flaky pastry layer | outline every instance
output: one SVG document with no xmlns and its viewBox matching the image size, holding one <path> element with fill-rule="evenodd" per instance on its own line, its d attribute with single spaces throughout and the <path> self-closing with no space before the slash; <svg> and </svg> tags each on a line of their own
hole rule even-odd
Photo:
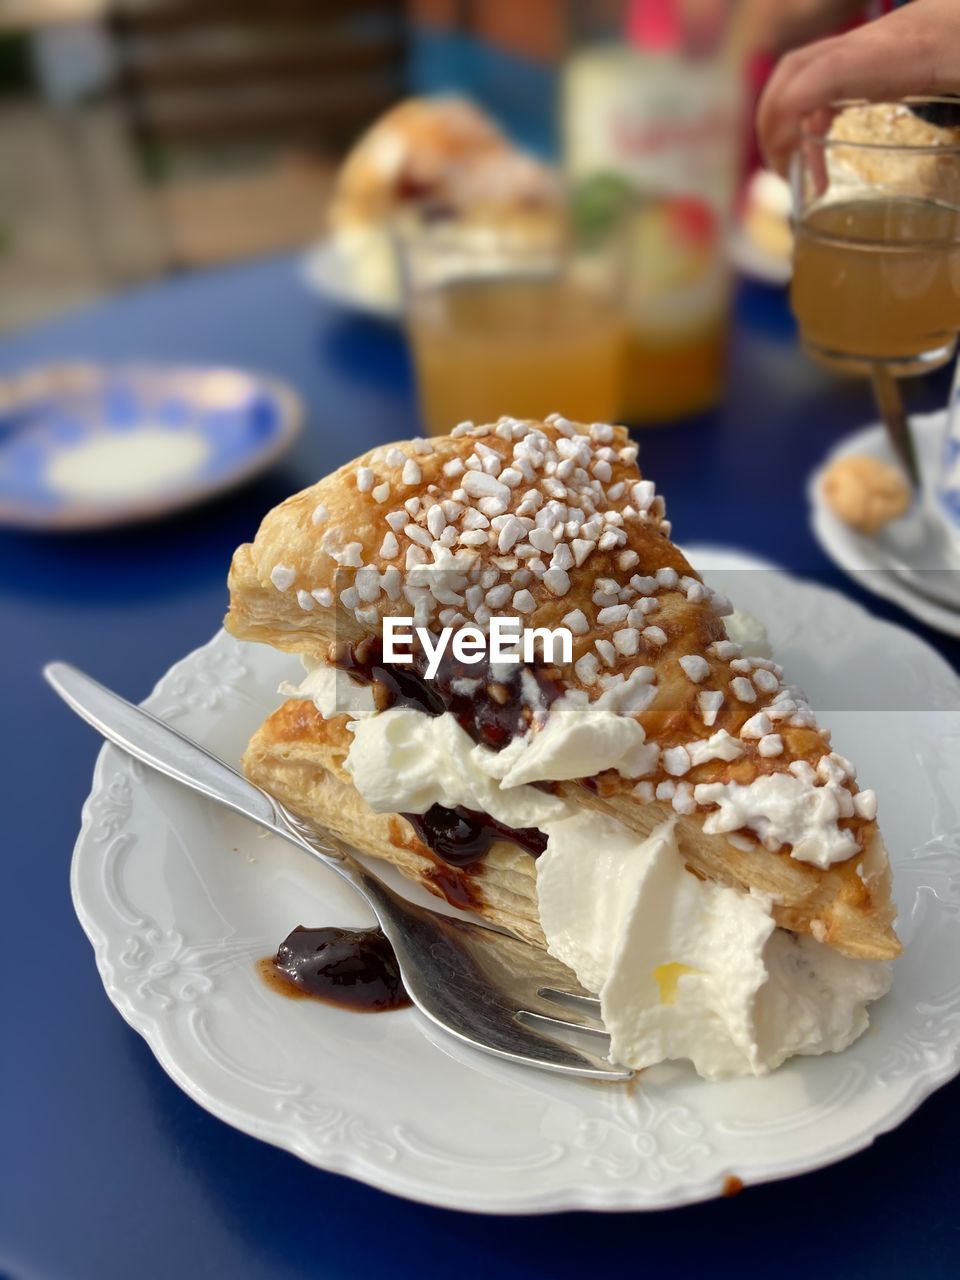
<svg viewBox="0 0 960 1280">
<path fill-rule="evenodd" d="M 482 859 L 461 870 L 436 857 L 418 837 L 411 824 L 398 814 L 375 814 L 359 794 L 343 765 L 351 741 L 346 716 L 324 721 L 311 703 L 291 699 L 274 712 L 253 736 L 242 761 L 247 777 L 321 830 L 330 831 L 364 853 L 391 863 L 407 878 L 455 906 L 472 911 L 541 947 L 545 946 L 537 909 L 535 864 L 532 856 L 508 841 L 496 841 Z"/>
</svg>

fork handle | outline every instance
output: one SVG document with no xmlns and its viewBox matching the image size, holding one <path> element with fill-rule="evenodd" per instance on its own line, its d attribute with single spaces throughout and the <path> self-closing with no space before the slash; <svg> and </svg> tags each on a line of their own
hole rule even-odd
<svg viewBox="0 0 960 1280">
<path fill-rule="evenodd" d="M 390 888 L 364 866 L 338 838 L 326 831 L 322 836 L 305 822 L 264 792 L 273 805 L 278 817 L 278 825 L 270 828 L 275 832 L 336 871 L 354 887 L 372 909 L 382 927 L 386 928 L 385 914 L 398 899 Z"/>
<path fill-rule="evenodd" d="M 295 815 L 221 759 L 141 707 L 132 704 L 72 666 L 57 661 L 44 667 L 44 676 L 62 699 L 104 737 L 140 762 L 187 787 L 239 813 L 291 843 L 344 876 L 363 897 L 382 923 L 381 912 L 395 899 L 391 891 L 361 865 L 335 838 L 323 839 Z"/>
<path fill-rule="evenodd" d="M 44 666 L 43 676 L 67 705 L 108 740 L 136 759 L 170 778 L 251 818 L 259 824 L 278 830 L 279 820 L 275 804 L 267 795 L 219 758 L 143 708 L 130 703 L 76 668 L 60 661 Z"/>
</svg>

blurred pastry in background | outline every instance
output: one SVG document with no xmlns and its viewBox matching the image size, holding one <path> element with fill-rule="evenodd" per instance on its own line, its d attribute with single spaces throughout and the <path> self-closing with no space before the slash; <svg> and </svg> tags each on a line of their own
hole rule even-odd
<svg viewBox="0 0 960 1280">
<path fill-rule="evenodd" d="M 730 256 L 734 266 L 742 275 L 773 285 L 781 286 L 788 283 L 792 274 L 793 236 L 791 224 L 792 198 L 788 183 L 772 171 L 760 169 L 756 171 L 745 185 L 739 205 L 739 215 L 733 227 L 729 242 Z"/>
<path fill-rule="evenodd" d="M 831 123 L 829 136 L 836 141 L 879 146 L 918 146 L 923 147 L 956 145 L 960 139 L 960 129 L 954 124 L 929 117 L 928 107 L 913 108 L 903 103 L 864 103 L 847 106 L 835 116 Z"/>
<path fill-rule="evenodd" d="M 768 170 L 758 170 L 747 184 L 742 221 L 745 234 L 757 250 L 773 258 L 789 261 L 793 247 L 793 237 L 790 224 L 791 210 L 791 194 L 787 182 L 778 175 Z"/>
<path fill-rule="evenodd" d="M 464 98 L 412 98 L 391 109 L 362 136 L 345 159 L 337 180 L 330 212 L 331 236 L 358 293 L 381 302 L 397 302 L 400 289 L 393 237 L 440 223 L 453 227 L 499 228 L 505 234 L 535 238 L 553 229 L 560 212 L 560 192 L 557 177 L 549 167 L 514 146 L 486 114 Z"/>
<path fill-rule="evenodd" d="M 848 170 L 861 182 L 891 185 L 905 183 L 913 185 L 925 181 L 943 197 L 943 167 L 940 158 L 927 152 L 898 152 L 884 148 L 929 147 L 956 148 L 960 143 L 960 127 L 951 122 L 955 117 L 952 111 L 938 117 L 935 106 L 912 108 L 900 102 L 849 105 L 833 118 L 828 135 L 833 142 L 859 144 L 856 148 L 832 147 L 829 154 L 831 177 L 837 179 L 837 171 Z"/>
<path fill-rule="evenodd" d="M 906 513 L 911 503 L 911 493 L 908 483 L 896 468 L 874 457 L 865 455 L 852 455 L 838 458 L 825 471 L 822 482 L 824 497 L 835 514 L 848 525 L 869 536 L 873 536 L 888 523 Z"/>
</svg>

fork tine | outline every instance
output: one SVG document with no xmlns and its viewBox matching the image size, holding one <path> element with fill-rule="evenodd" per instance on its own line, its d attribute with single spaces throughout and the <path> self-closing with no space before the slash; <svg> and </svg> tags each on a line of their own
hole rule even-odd
<svg viewBox="0 0 960 1280">
<path fill-rule="evenodd" d="M 513 1020 L 518 1029 L 523 1028 L 534 1034 L 541 1043 L 552 1045 L 558 1050 L 576 1054 L 594 1067 L 590 1074 L 612 1080 L 629 1080 L 635 1073 L 608 1059 L 609 1036 L 598 1028 L 578 1025 L 525 1009 L 521 1009 L 514 1014 Z"/>
<path fill-rule="evenodd" d="M 598 1046 L 595 1032 L 588 1032 L 581 1038 L 589 1043 L 577 1044 L 570 1038 L 562 1038 L 533 1023 L 527 1027 L 515 1014 L 503 1010 L 503 1023 L 495 1027 L 488 1023 L 479 1034 L 454 1029 L 449 1023 L 438 1020 L 428 1007 L 418 1006 L 428 1019 L 460 1041 L 486 1053 L 518 1063 L 567 1075 L 615 1081 L 630 1079 L 634 1073 L 604 1058 L 602 1044 Z M 568 1034 L 571 1038 L 581 1029 L 572 1027 Z"/>
<path fill-rule="evenodd" d="M 570 1021 L 549 1017 L 551 1007 L 543 1000 L 544 1012 L 527 1022 L 517 1017 L 517 1010 L 529 1007 L 536 1010 L 542 999 L 536 994 L 541 987 L 559 992 L 578 985 L 574 974 L 548 953 L 511 934 L 434 912 L 403 899 L 358 865 L 356 881 L 374 910 L 395 952 L 406 991 L 422 1014 L 461 1042 L 513 1062 L 570 1075 L 615 1080 L 628 1080 L 633 1073 L 602 1056 L 608 1043 L 591 1010 L 569 1010 Z"/>
<path fill-rule="evenodd" d="M 610 1037 L 601 1027 L 573 1022 L 543 1014 L 527 1009 L 519 1009 L 514 1016 L 515 1023 L 532 1031 L 539 1036 L 555 1044 L 565 1045 L 604 1066 L 609 1073 L 616 1073 L 622 1079 L 630 1078 L 633 1072 L 610 1059 Z"/>
<path fill-rule="evenodd" d="M 601 1004 L 599 998 L 574 993 L 550 987 L 540 987 L 537 993 L 543 999 L 574 1009 L 581 1010 L 585 1013 L 590 1013 L 599 1018 L 601 1014 Z"/>
<path fill-rule="evenodd" d="M 514 1018 L 523 1025 L 546 1033 L 571 1032 L 587 1034 L 600 1047 L 601 1040 L 607 1048 L 610 1042 L 610 1037 L 603 1027 L 586 1020 L 568 1020 L 526 1009 L 519 1009 Z"/>
<path fill-rule="evenodd" d="M 539 992 L 535 998 L 531 995 L 520 995 L 515 1007 L 529 1013 L 581 1028 L 602 1032 L 606 1030 L 599 1012 L 589 1005 L 583 1006 L 576 1003 L 545 998 Z"/>
</svg>

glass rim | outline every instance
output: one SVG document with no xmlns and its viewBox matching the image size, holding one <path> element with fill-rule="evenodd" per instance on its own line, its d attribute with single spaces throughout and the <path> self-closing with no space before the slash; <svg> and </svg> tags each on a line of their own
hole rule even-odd
<svg viewBox="0 0 960 1280">
<path fill-rule="evenodd" d="M 960 155 L 960 139 L 955 143 L 941 143 L 937 142 L 917 143 L 854 141 L 832 138 L 803 124 L 801 128 L 801 142 L 818 144 L 824 148 L 832 147 L 868 152 L 888 152 L 898 154 L 939 155 Z M 949 105 L 960 111 L 960 96 L 932 95 L 907 95 L 895 100 L 839 99 L 831 103 L 829 108 L 835 115 L 848 108 L 874 106 L 907 107 L 914 105 Z"/>
</svg>

